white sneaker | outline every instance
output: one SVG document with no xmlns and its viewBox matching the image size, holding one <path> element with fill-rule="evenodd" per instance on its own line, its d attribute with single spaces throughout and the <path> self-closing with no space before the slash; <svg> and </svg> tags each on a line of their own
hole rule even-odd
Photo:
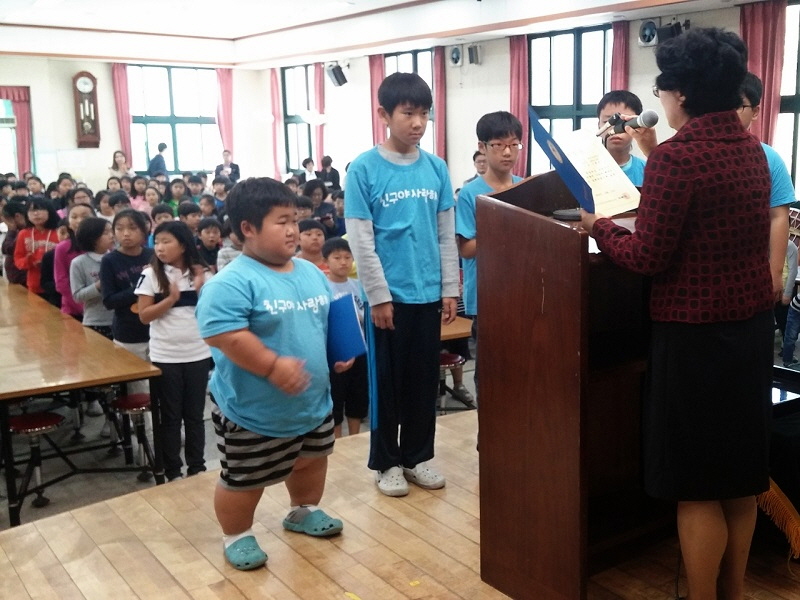
<svg viewBox="0 0 800 600">
<path fill-rule="evenodd" d="M 388 496 L 395 497 L 406 496 L 409 492 L 408 485 L 404 476 L 404 471 L 399 465 L 383 471 L 376 471 L 375 478 L 378 488 L 382 493 Z"/>
<path fill-rule="evenodd" d="M 403 468 L 403 474 L 405 479 L 425 489 L 439 489 L 445 487 L 445 477 L 427 465 L 428 464 L 424 462 L 417 465 L 412 469 Z"/>
</svg>

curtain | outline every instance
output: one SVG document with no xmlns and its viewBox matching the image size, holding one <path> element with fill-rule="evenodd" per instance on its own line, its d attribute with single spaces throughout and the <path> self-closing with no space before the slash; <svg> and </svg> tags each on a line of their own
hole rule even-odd
<svg viewBox="0 0 800 600">
<path fill-rule="evenodd" d="M 385 77 L 385 66 L 384 57 L 381 53 L 380 55 L 370 55 L 368 58 L 369 62 L 372 121 L 373 143 L 376 145 L 386 141 L 386 127 L 385 123 L 377 113 L 379 105 L 377 97 L 378 88 Z"/>
<path fill-rule="evenodd" d="M 762 79 L 763 89 L 760 117 L 752 123 L 751 130 L 763 143 L 771 144 L 776 126 L 780 105 L 780 86 L 784 55 L 784 40 L 787 0 L 768 0 L 761 2 L 740 6 L 740 29 L 742 38 L 748 48 L 748 69 Z"/>
<path fill-rule="evenodd" d="M 217 122 L 219 129 L 223 147 L 233 153 L 233 80 L 232 69 L 228 68 L 218 68 L 216 71 L 218 87 Z"/>
<path fill-rule="evenodd" d="M 529 151 L 528 145 L 530 130 L 528 114 L 529 98 L 529 60 L 527 35 L 509 37 L 510 53 L 510 80 L 511 84 L 510 95 L 510 112 L 516 116 L 522 124 L 523 130 L 522 142 L 525 146 L 519 154 L 517 162 L 513 170 L 514 174 L 523 177 L 527 174 L 528 155 Z"/>
<path fill-rule="evenodd" d="M 131 125 L 132 121 L 129 104 L 127 69 L 127 65 L 122 63 L 112 63 L 112 80 L 115 102 L 117 123 L 120 141 L 120 150 L 124 153 L 127 158 L 129 166 L 132 166 Z"/>
<path fill-rule="evenodd" d="M 278 150 L 279 126 L 282 122 L 281 107 L 281 95 L 277 68 L 272 68 L 270 71 L 270 89 L 272 116 L 272 147 L 274 174 L 276 180 L 281 181 L 281 169 L 279 165 Z"/>
<path fill-rule="evenodd" d="M 611 66 L 611 77 L 610 90 L 628 90 L 629 64 L 629 21 L 616 21 L 612 23 L 613 40 Z"/>
<path fill-rule="evenodd" d="M 16 140 L 18 176 L 32 169 L 32 129 L 29 88 L 22 86 L 0 86 L 0 99 L 10 100 L 16 121 L 15 134 Z"/>
<path fill-rule="evenodd" d="M 446 161 L 447 157 L 446 120 L 446 79 L 445 48 L 441 46 L 434 47 L 433 64 L 433 80 L 434 100 L 433 111 L 434 115 L 435 143 L 435 154 L 439 157 Z"/>
<path fill-rule="evenodd" d="M 314 63 L 314 107 L 320 118 L 325 114 L 325 69 L 323 63 Z M 315 134 L 315 141 L 317 157 L 315 161 L 317 168 L 321 169 L 322 156 L 324 156 L 324 122 L 320 122 L 314 126 Z"/>
</svg>

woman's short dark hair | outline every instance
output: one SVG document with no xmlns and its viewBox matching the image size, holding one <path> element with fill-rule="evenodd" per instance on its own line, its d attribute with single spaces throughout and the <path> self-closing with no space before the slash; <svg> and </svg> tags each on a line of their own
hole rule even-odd
<svg viewBox="0 0 800 600">
<path fill-rule="evenodd" d="M 741 106 L 740 88 L 747 70 L 747 48 L 738 35 L 716 28 L 692 28 L 688 32 L 665 41 L 656 49 L 656 63 L 661 72 L 656 79 L 656 85 L 660 90 L 679 91 L 684 98 L 683 109 L 691 118 L 708 113 L 731 110 Z"/>
<path fill-rule="evenodd" d="M 323 200 L 328 194 L 328 190 L 325 184 L 322 180 L 318 179 L 313 179 L 306 182 L 301 195 L 311 198 L 313 192 L 317 189 L 321 189 Z"/>
<path fill-rule="evenodd" d="M 97 241 L 103 234 L 109 223 L 106 219 L 95 217 L 88 217 L 81 222 L 75 234 L 75 240 L 74 244 L 81 252 L 93 252 Z"/>
<path fill-rule="evenodd" d="M 249 178 L 237 183 L 226 200 L 226 210 L 234 233 L 244 242 L 245 238 L 241 229 L 241 222 L 246 221 L 252 225 L 257 233 L 261 230 L 264 218 L 275 206 L 292 207 L 296 206 L 296 196 L 283 183 L 270 178 L 262 177 L 260 178 Z"/>
</svg>

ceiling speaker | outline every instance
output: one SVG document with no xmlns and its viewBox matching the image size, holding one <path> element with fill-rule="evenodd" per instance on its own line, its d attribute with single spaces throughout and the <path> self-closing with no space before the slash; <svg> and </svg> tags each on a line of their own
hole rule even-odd
<svg viewBox="0 0 800 600">
<path fill-rule="evenodd" d="M 347 79 L 340 65 L 336 64 L 328 67 L 327 72 L 334 86 L 338 87 L 343 85 L 347 83 Z"/>
<path fill-rule="evenodd" d="M 469 64 L 474 65 L 481 65 L 480 46 L 476 45 L 469 45 L 467 51 L 468 49 L 468 58 Z"/>
</svg>

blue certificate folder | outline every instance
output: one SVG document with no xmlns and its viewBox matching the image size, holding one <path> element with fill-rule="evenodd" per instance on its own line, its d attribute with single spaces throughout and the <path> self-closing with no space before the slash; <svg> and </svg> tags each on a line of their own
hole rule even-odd
<svg viewBox="0 0 800 600">
<path fill-rule="evenodd" d="M 542 124 L 538 115 L 533 108 L 529 106 L 529 116 L 534 138 L 548 157 L 555 170 L 583 209 L 590 213 L 595 213 L 594 200 L 590 186 L 578 172 L 552 137 Z"/>
<path fill-rule="evenodd" d="M 329 365 L 332 369 L 335 362 L 346 361 L 366 353 L 366 345 L 359 319 L 356 304 L 352 295 L 348 294 L 331 302 L 329 307 L 328 326 L 327 353 Z"/>
</svg>

